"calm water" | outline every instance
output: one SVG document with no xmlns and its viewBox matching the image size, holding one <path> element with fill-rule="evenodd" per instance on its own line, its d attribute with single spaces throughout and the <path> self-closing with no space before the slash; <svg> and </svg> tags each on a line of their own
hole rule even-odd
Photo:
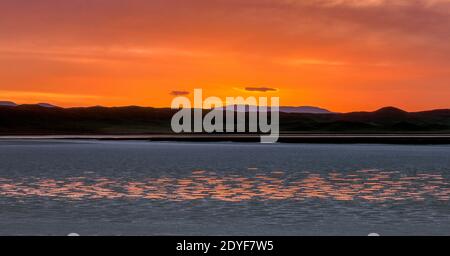
<svg viewBox="0 0 450 256">
<path fill-rule="evenodd" d="M 2 140 L 0 144 L 0 235 L 64 235 L 74 232 L 84 235 L 363 235 L 374 232 L 384 235 L 450 235 L 450 146 L 350 145 L 277 144 L 273 145 L 230 143 L 196 143 L 114 142 L 43 140 Z"/>
</svg>

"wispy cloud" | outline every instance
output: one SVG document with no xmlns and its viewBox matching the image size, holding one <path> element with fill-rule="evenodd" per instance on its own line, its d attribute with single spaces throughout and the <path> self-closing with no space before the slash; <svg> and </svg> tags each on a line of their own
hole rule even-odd
<svg viewBox="0 0 450 256">
<path fill-rule="evenodd" d="M 171 91 L 170 94 L 174 96 L 185 96 L 190 94 L 190 92 L 186 91 L 182 91 L 174 90 L 176 91 Z"/>
<path fill-rule="evenodd" d="M 264 87 L 245 87 L 246 92 L 247 91 L 254 92 L 270 92 L 277 91 L 277 89 L 276 88 Z"/>
<path fill-rule="evenodd" d="M 189 49 L 161 47 L 122 47 L 118 46 L 110 47 L 50 47 L 46 49 L 36 49 L 32 46 L 27 45 L 19 46 L 4 46 L 0 45 L 0 55 L 12 55 L 17 58 L 21 56 L 31 57 L 32 56 L 43 59 L 72 62 L 98 62 L 124 60 L 132 60 L 145 58 L 162 57 L 191 58 L 201 58 L 211 56 L 211 53 L 203 52 Z"/>
<path fill-rule="evenodd" d="M 449 0 L 394 0 L 396 1 L 388 0 L 311 0 L 307 1 L 299 0 L 285 0 L 286 3 L 293 4 L 305 4 L 323 6 L 327 7 L 344 6 L 357 7 L 355 8 L 362 7 L 373 7 L 390 5 L 391 6 L 405 6 L 419 4 L 426 6 L 433 6 L 435 5 L 449 3 Z"/>
</svg>

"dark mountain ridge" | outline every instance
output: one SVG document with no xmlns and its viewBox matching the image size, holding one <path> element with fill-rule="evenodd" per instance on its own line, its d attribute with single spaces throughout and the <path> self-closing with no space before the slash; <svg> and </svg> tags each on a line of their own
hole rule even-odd
<svg viewBox="0 0 450 256">
<path fill-rule="evenodd" d="M 138 134 L 171 133 L 170 122 L 173 115 L 178 111 L 166 108 L 158 108 L 131 106 L 125 107 L 103 107 L 67 108 L 51 107 L 36 105 L 19 105 L 17 106 L 0 106 L 0 135 L 31 134 Z M 388 107 L 372 112 L 328 113 L 321 114 L 307 113 L 280 113 L 280 131 L 286 133 L 415 133 L 450 133 L 450 109 L 442 109 L 419 112 L 408 112 L 392 107 Z"/>
<path fill-rule="evenodd" d="M 13 107 L 17 106 L 17 104 L 11 101 L 0 101 L 0 106 L 4 106 Z"/>
</svg>

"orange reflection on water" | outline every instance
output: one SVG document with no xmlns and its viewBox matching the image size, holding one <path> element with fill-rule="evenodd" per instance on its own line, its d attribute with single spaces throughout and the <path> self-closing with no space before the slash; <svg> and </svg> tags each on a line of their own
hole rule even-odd
<svg viewBox="0 0 450 256">
<path fill-rule="evenodd" d="M 45 178 L 12 179 L 0 178 L 0 196 L 7 197 L 45 197 L 61 199 L 83 200 L 88 199 L 138 199 L 184 201 L 203 199 L 210 199 L 230 202 L 276 200 L 300 200 L 315 199 L 344 201 L 361 200 L 377 202 L 406 200 L 421 201 L 429 198 L 444 201 L 450 201 L 450 190 L 449 179 L 440 174 L 432 173 L 421 173 L 408 176 L 402 175 L 398 172 L 390 172 L 374 170 L 362 170 L 354 172 L 344 173 L 333 172 L 324 174 L 303 173 L 300 177 L 293 178 L 280 171 L 250 176 L 230 175 L 220 176 L 212 172 L 198 170 L 192 172 L 191 176 L 181 177 L 169 177 L 149 178 L 138 181 L 131 181 L 118 178 L 101 178 L 75 177 L 58 180 Z"/>
</svg>

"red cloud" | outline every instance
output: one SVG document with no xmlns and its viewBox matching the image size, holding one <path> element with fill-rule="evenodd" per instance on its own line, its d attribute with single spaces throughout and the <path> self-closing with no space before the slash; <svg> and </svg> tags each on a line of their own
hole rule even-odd
<svg viewBox="0 0 450 256">
<path fill-rule="evenodd" d="M 172 91 L 170 94 L 174 96 L 183 96 L 188 95 L 191 93 L 187 91 Z"/>
<path fill-rule="evenodd" d="M 263 92 L 276 91 L 278 90 L 274 88 L 264 87 L 246 87 L 245 90 L 248 91 Z"/>
</svg>

